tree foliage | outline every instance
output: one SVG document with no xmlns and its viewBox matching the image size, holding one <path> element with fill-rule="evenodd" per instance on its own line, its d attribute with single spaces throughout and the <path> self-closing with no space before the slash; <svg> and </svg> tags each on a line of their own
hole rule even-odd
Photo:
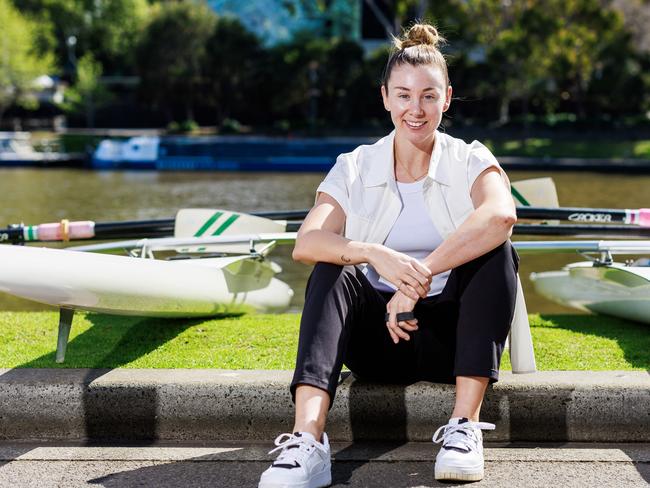
<svg viewBox="0 0 650 488">
<path fill-rule="evenodd" d="M 39 52 L 37 44 L 37 24 L 21 15 L 8 0 L 0 0 L 0 60 L 0 119 L 7 108 L 15 103 L 28 106 L 33 106 L 37 103 L 31 95 L 34 81 L 40 75 L 48 74 L 53 67 L 52 58 L 47 52 Z"/>
<path fill-rule="evenodd" d="M 85 115 L 89 124 L 106 93 L 101 76 L 136 74 L 140 80 L 137 99 L 144 119 L 159 122 L 161 112 L 166 122 L 192 120 L 222 126 L 236 120 L 248 125 L 316 128 L 325 126 L 341 128 L 382 124 L 386 119 L 379 97 L 379 79 L 388 54 L 388 47 L 369 53 L 360 44 L 335 29 L 299 33 L 286 43 L 269 47 L 234 18 L 219 17 L 201 0 L 0 0 L 1 40 L 5 54 L 0 64 L 0 111 L 18 100 L 26 104 L 29 79 L 54 70 L 70 73 L 73 86 L 68 95 L 68 109 Z M 650 108 L 650 49 L 639 40 L 648 39 L 642 15 L 650 15 L 650 9 L 643 0 L 397 0 L 391 4 L 392 18 L 381 18 L 386 30 L 395 33 L 418 18 L 433 21 L 450 43 L 442 49 L 448 58 L 455 100 L 449 113 L 453 122 L 496 122 L 501 125 L 566 113 L 583 120 L 616 121 L 628 116 L 643 120 Z M 337 2 L 322 0 L 288 0 L 278 5 L 289 12 L 307 11 L 319 16 L 335 16 Z M 55 51 L 58 68 L 52 64 L 51 51 Z M 123 106 L 133 105 L 133 92 Z M 21 15 L 11 8 L 12 3 L 20 8 Z M 124 86 L 111 89 L 129 92 Z M 76 45 L 67 44 L 74 37 Z"/>
<path fill-rule="evenodd" d="M 604 6 L 602 0 L 527 0 L 523 1 L 475 0 L 468 2 L 459 0 L 430 3 L 430 13 L 435 17 L 440 3 L 446 5 L 442 10 L 457 23 L 460 19 L 461 44 L 475 54 L 474 59 L 463 57 L 463 71 L 472 80 L 459 85 L 468 93 L 496 101 L 498 118 L 501 123 L 507 123 L 514 103 L 520 104 L 519 112 L 525 116 L 532 110 L 543 113 L 550 113 L 557 110 L 574 111 L 581 118 L 588 116 L 590 102 L 599 97 L 595 91 L 604 88 L 603 77 L 614 77 L 608 81 L 619 88 L 639 85 L 638 68 L 639 59 L 631 42 L 631 37 L 623 22 L 620 13 Z M 625 97 L 624 91 L 609 91 L 608 96 L 617 101 Z M 615 64 L 622 68 L 618 74 L 608 67 Z M 453 31 L 450 36 L 452 46 L 456 41 Z M 620 63 L 621 59 L 629 60 L 632 64 Z"/>
<path fill-rule="evenodd" d="M 133 64 L 133 50 L 145 25 L 145 21 L 149 10 L 147 0 L 14 0 L 14 4 L 22 11 L 29 13 L 39 20 L 44 29 L 40 37 L 40 43 L 56 51 L 58 63 L 62 67 L 67 66 L 69 70 L 74 70 L 75 59 L 89 53 L 101 64 L 104 71 L 111 74 L 132 72 Z M 72 38 L 77 42 L 73 46 L 69 45 Z"/>
<path fill-rule="evenodd" d="M 221 125 L 224 120 L 230 118 L 238 119 L 249 118 L 251 114 L 263 101 L 258 90 L 263 83 L 262 72 L 267 57 L 259 39 L 253 34 L 245 29 L 239 20 L 228 17 L 217 19 L 213 30 L 207 40 L 205 56 L 202 67 L 204 102 L 208 103 L 214 111 L 217 125 Z"/>
<path fill-rule="evenodd" d="M 216 14 L 204 3 L 186 1 L 162 4 L 151 20 L 136 51 L 137 68 L 141 79 L 141 92 L 144 99 L 163 109 L 169 122 L 173 121 L 179 110 L 187 121 L 194 118 L 194 106 L 204 82 L 202 76 L 207 42 L 213 32 L 216 21 Z"/>
<path fill-rule="evenodd" d="M 73 113 L 83 113 L 86 120 L 86 126 L 92 128 L 95 124 L 95 110 L 110 100 L 110 94 L 104 85 L 100 84 L 100 78 L 102 74 L 102 67 L 100 63 L 94 59 L 92 55 L 88 53 L 79 60 L 77 68 L 77 75 L 75 84 L 66 91 L 64 108 Z"/>
</svg>

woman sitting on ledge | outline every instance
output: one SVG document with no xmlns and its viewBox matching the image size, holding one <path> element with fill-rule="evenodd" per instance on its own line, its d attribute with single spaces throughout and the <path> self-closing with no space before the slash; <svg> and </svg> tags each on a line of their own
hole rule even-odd
<svg viewBox="0 0 650 488">
<path fill-rule="evenodd" d="M 516 217 L 507 177 L 489 150 L 476 140 L 471 145 L 436 130 L 453 97 L 445 59 L 437 47 L 442 40 L 434 26 L 417 23 L 396 44 L 387 64 L 381 88 L 383 103 L 396 129 L 373 145 L 363 145 L 341 157 L 318 188 L 316 203 L 301 226 L 293 253 L 294 260 L 315 265 L 307 286 L 296 365 L 291 391 L 296 407 L 294 434 L 283 434 L 276 439 L 278 458 L 262 475 L 259 488 L 298 487 L 321 487 L 331 484 L 330 450 L 325 428 L 327 413 L 334 400 L 341 369 L 344 364 L 358 377 L 379 382 L 406 384 L 422 380 L 456 385 L 455 405 L 449 422 L 437 429 L 432 440 L 443 443 L 435 462 L 435 479 L 472 481 L 483 478 L 482 429 L 495 429 L 493 424 L 479 422 L 479 413 L 487 384 L 498 380 L 500 360 L 513 316 L 517 287 L 518 258 L 509 240 Z"/>
</svg>

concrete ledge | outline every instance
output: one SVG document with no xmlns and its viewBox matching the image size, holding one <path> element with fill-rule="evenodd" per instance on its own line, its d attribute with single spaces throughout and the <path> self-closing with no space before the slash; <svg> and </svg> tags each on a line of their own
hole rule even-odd
<svg viewBox="0 0 650 488">
<path fill-rule="evenodd" d="M 291 371 L 164 370 L 133 370 L 15 369 L 0 371 L 0 439 L 116 440 L 267 440 L 292 428 L 293 407 L 288 391 Z M 502 380 L 491 387 L 484 403 L 482 420 L 497 423 L 497 431 L 485 432 L 487 441 L 578 442 L 650 442 L 650 375 L 646 372 L 542 372 L 529 375 L 502 374 Z M 419 383 L 408 386 L 371 384 L 347 378 L 340 387 L 329 418 L 328 433 L 336 441 L 383 440 L 428 441 L 436 427 L 446 421 L 453 407 L 454 391 L 453 386 Z"/>
</svg>

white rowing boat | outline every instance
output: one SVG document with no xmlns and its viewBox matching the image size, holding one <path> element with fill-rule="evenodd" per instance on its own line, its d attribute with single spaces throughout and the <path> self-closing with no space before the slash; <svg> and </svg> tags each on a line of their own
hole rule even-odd
<svg viewBox="0 0 650 488">
<path fill-rule="evenodd" d="M 278 240 L 295 238 L 295 234 L 265 234 L 224 237 L 151 239 L 115 244 L 109 247 L 129 250 L 129 256 L 90 253 L 68 250 L 19 246 L 0 246 L 0 291 L 19 297 L 54 306 L 60 309 L 59 332 L 56 361 L 63 362 L 74 313 L 77 309 L 111 314 L 159 317 L 202 317 L 254 311 L 270 312 L 286 310 L 294 293 L 287 284 L 274 277 L 280 270 L 278 265 L 264 258 Z M 185 254 L 205 240 L 213 253 L 220 238 L 228 247 L 245 245 L 249 253 L 216 257 L 205 256 L 200 258 L 195 254 Z M 166 260 L 154 259 L 154 251 L 182 250 L 181 259 Z M 266 242 L 265 247 L 256 252 L 255 245 Z"/>
<path fill-rule="evenodd" d="M 122 315 L 131 315 L 157 317 L 197 317 L 254 310 L 261 311 L 274 311 L 286 309 L 293 294 L 290 287 L 273 276 L 279 271 L 276 265 L 252 255 L 197 259 L 169 260 L 145 259 L 44 248 L 0 246 L 0 259 L 2 270 L 0 277 L 0 291 L 16 296 L 59 307 Z"/>
<path fill-rule="evenodd" d="M 537 292 L 551 300 L 566 306 L 589 312 L 617 317 L 639 322 L 650 324 L 650 262 L 644 258 L 622 263 L 613 261 L 613 255 L 631 255 L 650 254 L 650 241 L 561 241 L 557 242 L 520 242 L 514 244 L 520 253 L 535 252 L 579 252 L 590 260 L 570 264 L 558 271 L 532 273 L 530 277 Z"/>
</svg>

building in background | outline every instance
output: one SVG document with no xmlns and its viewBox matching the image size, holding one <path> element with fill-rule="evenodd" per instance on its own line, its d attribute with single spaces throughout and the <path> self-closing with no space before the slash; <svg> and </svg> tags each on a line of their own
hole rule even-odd
<svg viewBox="0 0 650 488">
<path fill-rule="evenodd" d="M 320 2 L 316 0 L 251 0 L 244 2 L 240 0 L 208 0 L 208 4 L 219 15 L 236 17 L 251 31 L 258 35 L 265 45 L 270 46 L 288 41 L 297 33 L 306 31 L 323 38 L 345 38 L 355 40 L 363 45 L 367 52 L 379 46 L 387 43 L 391 33 L 395 33 L 395 19 L 393 2 L 389 0 L 328 0 Z"/>
</svg>

